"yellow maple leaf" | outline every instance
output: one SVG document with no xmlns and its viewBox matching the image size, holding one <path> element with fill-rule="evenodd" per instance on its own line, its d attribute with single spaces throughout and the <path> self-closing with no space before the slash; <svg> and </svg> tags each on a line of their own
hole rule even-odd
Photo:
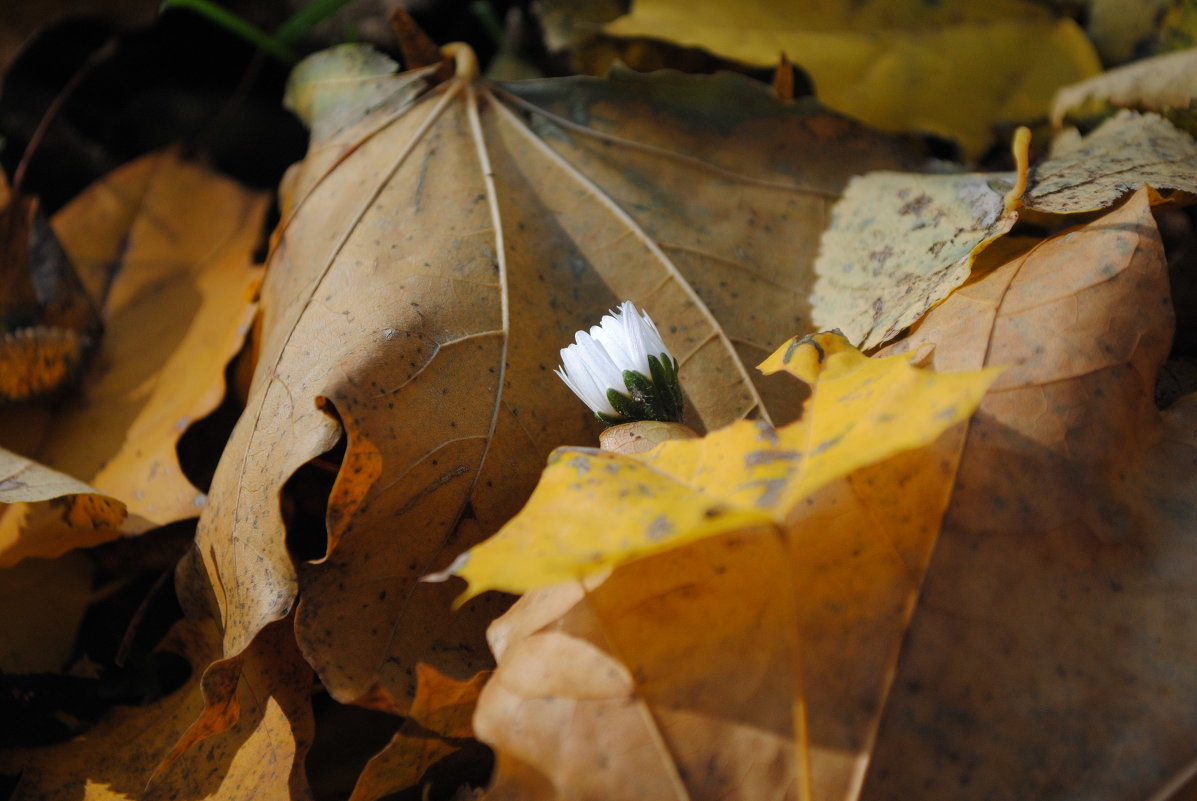
<svg viewBox="0 0 1197 801">
<path fill-rule="evenodd" d="M 644 454 L 628 456 L 587 448 L 556 449 L 529 503 L 498 534 L 462 556 L 447 572 L 464 577 L 471 584 L 459 603 L 490 588 L 522 593 L 576 578 L 719 533 L 784 524 L 802 500 L 834 480 L 896 454 L 931 443 L 949 427 L 969 417 L 1001 369 L 942 374 L 913 366 L 918 354 L 871 359 L 854 349 L 840 333 L 823 333 L 789 341 L 760 366 L 765 373 L 786 371 L 812 385 L 812 394 L 799 421 L 776 429 L 765 421 L 741 421 L 700 439 L 668 441 Z"/>
<path fill-rule="evenodd" d="M 955 0 L 935 4 L 910 0 L 843 0 L 801 5 L 765 0 L 696 3 L 673 0 L 635 0 L 630 13 L 604 26 L 605 33 L 621 37 L 647 37 L 705 49 L 729 59 L 760 66 L 776 65 L 782 51 L 812 77 L 819 98 L 828 105 L 884 130 L 919 130 L 958 138 L 970 154 L 979 154 L 990 141 L 994 122 L 1027 120 L 1045 114 L 1055 89 L 1100 72 L 1097 54 L 1080 28 L 1069 19 L 1057 19 L 1040 5 L 1022 0 Z"/>
</svg>

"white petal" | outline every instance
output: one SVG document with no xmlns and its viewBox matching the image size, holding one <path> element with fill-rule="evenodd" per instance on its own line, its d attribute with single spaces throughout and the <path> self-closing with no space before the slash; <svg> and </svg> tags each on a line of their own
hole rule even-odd
<svg viewBox="0 0 1197 801">
<path fill-rule="evenodd" d="M 602 345 L 585 332 L 578 332 L 575 344 L 561 352 L 566 372 L 572 380 L 572 388 L 592 410 L 610 414 L 616 413 L 607 399 L 607 390 L 612 388 L 621 393 L 626 394 L 621 371 L 613 362 Z"/>
<path fill-rule="evenodd" d="M 605 387 L 598 384 L 599 380 L 590 369 L 588 361 L 579 345 L 572 345 L 560 352 L 565 369 L 558 373 L 572 390 L 593 410 L 613 415 L 614 411 L 606 397 Z"/>
<path fill-rule="evenodd" d="M 635 369 L 635 362 L 629 353 L 625 334 L 621 323 L 617 318 L 610 316 L 604 316 L 601 325 L 592 327 L 590 331 L 590 336 L 601 345 L 613 363 L 620 368 L 621 374 L 623 369 Z"/>
<path fill-rule="evenodd" d="M 622 376 L 624 370 L 633 370 L 650 377 L 649 356 L 667 359 L 672 358 L 648 312 L 639 312 L 631 301 L 624 301 L 587 331 L 580 331 L 576 334 L 575 343 L 561 350 L 562 366 L 555 371 L 568 387 L 594 411 L 612 415 L 617 414 L 607 398 L 607 391 L 613 389 L 626 397 L 627 391 Z"/>
<path fill-rule="evenodd" d="M 612 356 L 599 341 L 584 332 L 579 332 L 576 337 L 579 353 L 584 360 L 588 371 L 594 377 L 594 381 L 605 395 L 606 390 L 612 388 L 622 393 L 627 393 L 622 378 L 623 366 L 617 365 Z"/>
<path fill-rule="evenodd" d="M 662 353 L 672 359 L 672 355 L 664 343 L 662 338 L 655 324 L 650 317 L 647 312 L 642 312 L 642 321 L 644 324 L 641 330 L 644 336 L 646 345 L 647 353 L 651 354 L 660 358 Z"/>
<path fill-rule="evenodd" d="M 594 395 L 592 390 L 584 390 L 573 382 L 564 370 L 558 369 L 554 371 L 563 381 L 587 406 L 591 411 L 614 415 L 615 413 L 609 402 L 604 398 L 600 399 Z"/>
</svg>

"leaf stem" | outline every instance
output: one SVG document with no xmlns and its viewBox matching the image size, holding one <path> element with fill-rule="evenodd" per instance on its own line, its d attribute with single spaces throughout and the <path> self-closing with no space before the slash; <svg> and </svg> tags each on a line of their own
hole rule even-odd
<svg viewBox="0 0 1197 801">
<path fill-rule="evenodd" d="M 252 24 L 235 14 L 209 0 L 165 0 L 160 7 L 160 12 L 175 8 L 182 8 L 191 10 L 250 42 L 286 65 L 294 64 L 298 59 L 298 55 L 284 42 L 271 36 Z"/>
<path fill-rule="evenodd" d="M 274 32 L 273 39 L 285 45 L 290 46 L 296 44 L 300 38 L 313 28 L 330 17 L 353 0 L 315 0 L 313 2 L 297 12 L 279 26 Z"/>
</svg>

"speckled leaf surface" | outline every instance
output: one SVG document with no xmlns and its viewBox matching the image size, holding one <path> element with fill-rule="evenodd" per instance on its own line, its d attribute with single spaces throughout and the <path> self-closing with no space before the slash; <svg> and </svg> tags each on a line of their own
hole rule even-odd
<svg viewBox="0 0 1197 801">
<path fill-rule="evenodd" d="M 1050 158 L 1032 168 L 1029 187 L 1022 200 L 1026 208 L 1054 214 L 1089 212 L 1110 206 L 1146 185 L 1158 190 L 1174 190 L 1197 196 L 1197 140 L 1157 115 L 1122 111 L 1084 138 L 1067 137 L 1054 150 Z"/>
<path fill-rule="evenodd" d="M 881 172 L 853 178 L 824 232 L 815 269 L 818 276 L 812 301 L 814 323 L 825 328 L 840 328 L 849 340 L 867 349 L 894 338 L 968 277 L 975 256 L 989 242 L 1011 230 L 1018 216 L 1003 207 L 1003 196 L 1013 185 L 1013 174 L 922 175 Z"/>
<path fill-rule="evenodd" d="M 882 172 L 853 177 L 822 236 L 815 267 L 818 277 L 814 289 L 812 319 L 821 328 L 838 328 L 861 347 L 872 348 L 893 340 L 969 278 L 975 259 L 998 238 L 1005 235 L 1025 213 L 1060 215 L 1090 213 L 1117 204 L 1146 184 L 1157 191 L 1151 201 L 1188 203 L 1197 192 L 1197 141 L 1157 115 L 1122 112 L 1083 138 L 1073 132 L 1058 139 L 1053 155 L 1031 168 L 1027 191 L 1007 210 L 1003 200 L 1015 183 L 1013 173 L 931 175 Z"/>
</svg>

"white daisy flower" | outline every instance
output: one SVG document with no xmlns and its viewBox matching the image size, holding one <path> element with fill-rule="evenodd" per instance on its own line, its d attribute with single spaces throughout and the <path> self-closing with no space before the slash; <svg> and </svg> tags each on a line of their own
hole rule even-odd
<svg viewBox="0 0 1197 801">
<path fill-rule="evenodd" d="M 578 331 L 574 344 L 560 350 L 563 366 L 554 371 L 566 384 L 604 423 L 611 424 L 641 420 L 682 421 L 683 402 L 677 375 L 678 363 L 669 352 L 652 320 L 646 312 L 639 312 L 630 301 L 626 301 L 587 331 Z"/>
</svg>

